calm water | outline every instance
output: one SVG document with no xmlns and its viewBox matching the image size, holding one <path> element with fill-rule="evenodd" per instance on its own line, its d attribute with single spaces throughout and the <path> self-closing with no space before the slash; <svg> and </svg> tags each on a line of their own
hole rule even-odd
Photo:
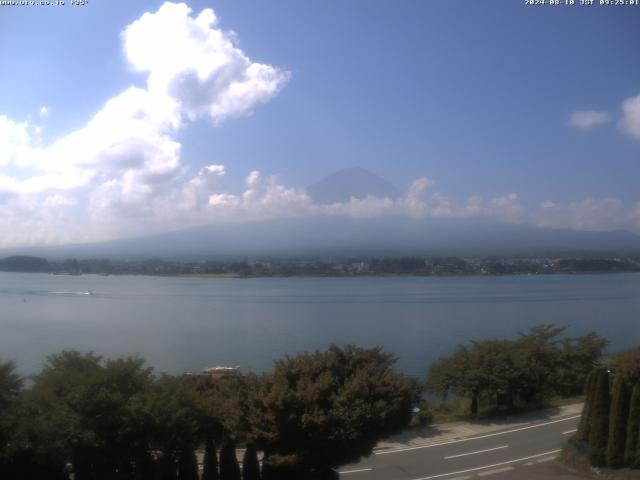
<svg viewBox="0 0 640 480">
<path fill-rule="evenodd" d="M 238 365 L 256 372 L 270 369 L 274 358 L 306 350 L 323 349 L 332 342 L 368 346 L 381 345 L 399 356 L 398 369 L 422 377 L 431 361 L 451 351 L 456 344 L 473 339 L 501 336 L 514 337 L 518 331 L 540 323 L 555 323 L 567 326 L 570 334 L 581 334 L 593 328 L 611 340 L 611 351 L 640 344 L 640 275 L 544 276 L 428 278 L 375 278 L 211 279 L 122 276 L 64 276 L 0 273 L 0 358 L 17 360 L 20 372 L 26 374 L 38 371 L 46 355 L 64 349 L 92 350 L 105 356 L 140 353 L 159 371 L 177 372 L 218 365 Z M 82 294 L 90 289 L 94 295 Z"/>
</svg>

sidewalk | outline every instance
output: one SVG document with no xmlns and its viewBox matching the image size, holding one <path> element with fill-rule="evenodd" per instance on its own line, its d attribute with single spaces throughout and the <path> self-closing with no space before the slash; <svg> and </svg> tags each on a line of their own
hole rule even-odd
<svg viewBox="0 0 640 480">
<path fill-rule="evenodd" d="M 388 438 L 378 443 L 374 451 L 388 450 L 426 445 L 460 439 L 466 437 L 490 433 L 495 431 L 511 429 L 536 423 L 574 416 L 581 414 L 583 403 L 575 404 L 511 416 L 473 421 L 464 421 L 442 424 L 436 424 L 421 428 L 413 428 Z"/>
</svg>

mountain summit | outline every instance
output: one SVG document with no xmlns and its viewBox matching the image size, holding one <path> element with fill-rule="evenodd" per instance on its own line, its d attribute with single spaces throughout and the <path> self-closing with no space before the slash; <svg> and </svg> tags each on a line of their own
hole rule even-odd
<svg viewBox="0 0 640 480">
<path fill-rule="evenodd" d="M 361 167 L 354 167 L 340 170 L 317 182 L 307 188 L 307 193 L 315 203 L 328 204 L 339 202 L 348 202 L 351 197 L 362 198 L 369 196 L 396 198 L 400 195 L 400 190 L 379 176 Z"/>
</svg>

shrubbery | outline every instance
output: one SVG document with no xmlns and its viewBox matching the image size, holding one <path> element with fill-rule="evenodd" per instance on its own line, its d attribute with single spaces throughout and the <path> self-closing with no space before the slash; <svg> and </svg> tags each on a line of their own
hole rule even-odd
<svg viewBox="0 0 640 480">
<path fill-rule="evenodd" d="M 139 358 L 104 359 L 91 353 L 64 352 L 50 357 L 30 388 L 26 390 L 12 363 L 0 363 L 0 477 L 4 480 L 36 478 L 67 480 L 73 475 L 74 480 L 131 479 L 196 480 L 198 476 L 195 450 L 205 449 L 203 477 L 208 480 L 240 480 L 241 472 L 236 456 L 236 444 L 247 445 L 244 462 L 244 480 L 260 479 L 257 449 L 267 452 L 267 464 L 273 478 L 320 478 L 334 466 L 370 453 L 377 440 L 408 425 L 411 407 L 417 400 L 416 382 L 390 370 L 395 359 L 378 348 L 368 350 L 350 346 L 343 349 L 333 346 L 328 351 L 304 354 L 278 361 L 273 373 L 262 376 L 239 375 L 217 380 L 190 376 L 157 375 Z M 216 457 L 215 444 L 221 445 L 220 460 Z"/>
<path fill-rule="evenodd" d="M 564 329 L 550 325 L 543 325 L 534 328 L 514 340 L 485 340 L 474 342 L 469 346 L 459 346 L 453 354 L 439 360 L 432 365 L 427 380 L 427 389 L 431 392 L 445 397 L 450 393 L 469 400 L 469 413 L 473 417 L 478 415 L 481 402 L 492 405 L 495 411 L 512 411 L 515 407 L 539 404 L 554 396 L 568 397 L 581 394 L 587 376 L 600 356 L 607 341 L 595 333 L 575 338 L 562 337 Z"/>
</svg>

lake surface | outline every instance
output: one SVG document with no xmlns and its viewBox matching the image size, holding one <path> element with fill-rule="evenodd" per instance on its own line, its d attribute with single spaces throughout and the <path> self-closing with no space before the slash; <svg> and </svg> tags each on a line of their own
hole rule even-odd
<svg viewBox="0 0 640 480">
<path fill-rule="evenodd" d="M 423 378 L 430 362 L 450 352 L 458 344 L 474 339 L 517 336 L 517 332 L 541 323 L 565 325 L 572 336 L 595 330 L 611 340 L 610 352 L 640 344 L 640 274 L 599 275 L 420 278 L 414 277 L 220 279 L 130 276 L 65 276 L 0 273 L 0 358 L 17 360 L 21 374 L 37 373 L 47 355 L 65 349 L 91 350 L 107 356 L 142 354 L 157 371 L 178 372 L 219 365 L 239 365 L 245 370 L 259 372 L 271 369 L 274 358 L 306 350 L 325 349 L 330 343 L 381 346 L 398 355 L 397 369 Z"/>
</svg>

